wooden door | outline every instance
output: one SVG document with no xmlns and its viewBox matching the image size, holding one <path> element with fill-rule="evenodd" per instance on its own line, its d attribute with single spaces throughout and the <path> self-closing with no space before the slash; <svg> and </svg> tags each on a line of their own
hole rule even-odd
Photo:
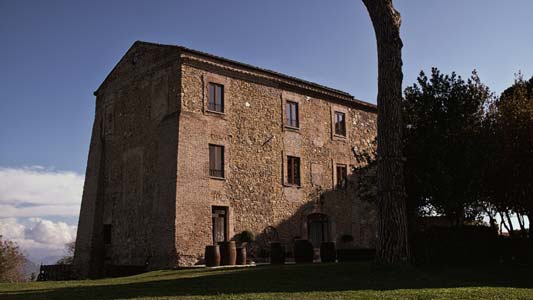
<svg viewBox="0 0 533 300">
<path fill-rule="evenodd" d="M 314 248 L 320 248 L 320 243 L 328 241 L 329 225 L 327 216 L 323 214 L 316 213 L 308 216 L 308 237 Z"/>
<path fill-rule="evenodd" d="M 213 244 L 220 242 L 227 241 L 227 207 L 218 207 L 214 206 L 212 209 L 212 228 Z"/>
</svg>

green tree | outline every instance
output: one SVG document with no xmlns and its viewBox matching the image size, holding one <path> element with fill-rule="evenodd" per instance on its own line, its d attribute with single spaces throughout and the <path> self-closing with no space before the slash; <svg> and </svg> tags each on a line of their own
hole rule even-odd
<svg viewBox="0 0 533 300">
<path fill-rule="evenodd" d="M 526 235 L 524 215 L 528 216 L 531 225 L 533 216 L 533 169 L 533 76 L 529 81 L 524 80 L 522 76 L 518 75 L 513 85 L 504 91 L 501 95 L 491 106 L 486 122 L 487 150 L 487 169 L 484 182 L 484 190 L 487 198 L 502 218 L 504 218 L 507 229 L 513 235 L 513 228 L 510 219 L 510 213 L 516 213 L 523 235 Z M 531 233 L 529 237 L 533 239 Z"/>
<path fill-rule="evenodd" d="M 406 185 L 410 212 L 419 212 L 421 208 L 430 206 L 439 214 L 445 215 L 456 225 L 467 219 L 474 219 L 480 215 L 479 204 L 479 188 L 481 177 L 479 171 L 483 163 L 481 154 L 483 149 L 480 145 L 485 106 L 492 97 L 489 88 L 482 83 L 475 70 L 466 81 L 454 73 L 447 75 L 441 73 L 437 68 L 433 68 L 429 77 L 422 71 L 414 84 L 406 88 L 403 104 L 403 115 L 406 125 L 404 131 L 404 153 L 406 157 Z"/>
<path fill-rule="evenodd" d="M 73 262 L 74 253 L 75 247 L 75 241 L 74 241 L 67 243 L 65 246 L 66 255 L 59 259 L 56 263 L 59 264 L 72 264 Z"/>
</svg>

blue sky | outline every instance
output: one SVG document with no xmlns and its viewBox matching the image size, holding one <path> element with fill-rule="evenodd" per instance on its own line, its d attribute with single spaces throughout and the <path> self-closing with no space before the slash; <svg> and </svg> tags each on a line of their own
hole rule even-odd
<svg viewBox="0 0 533 300">
<path fill-rule="evenodd" d="M 315 0 L 278 0 L 260 1 L 240 0 L 214 1 L 14 1 L 0 0 L 0 173 L 18 172 L 20 182 L 0 188 L 0 205 L 7 205 L 5 190 L 30 185 L 27 176 L 41 180 L 72 180 L 81 186 L 85 169 L 94 109 L 93 92 L 134 41 L 138 40 L 181 45 L 267 68 L 346 91 L 360 99 L 375 103 L 377 72 L 374 33 L 367 13 L 360 0 L 319 1 Z M 514 74 L 520 70 L 529 78 L 533 69 L 533 17 L 533 0 L 498 1 L 476 0 L 460 1 L 394 0 L 403 17 L 402 36 L 404 43 L 404 86 L 413 83 L 421 69 L 427 70 L 435 66 L 446 72 L 455 71 L 466 77 L 476 68 L 483 82 L 498 94 L 513 82 Z M 26 219 L 37 218 L 33 224 L 43 224 L 44 220 L 75 226 L 77 212 L 58 209 L 44 216 L 36 208 L 34 216 L 14 210 Z M 68 191 L 68 205 L 79 204 L 79 191 Z M 33 205 L 22 197 L 14 207 L 27 209 Z"/>
<path fill-rule="evenodd" d="M 0 35 L 2 43 L 0 50 L 0 166 L 40 165 L 84 173 L 91 125 L 94 112 L 94 98 L 92 93 L 132 43 L 137 40 L 183 45 L 282 72 L 344 90 L 363 100 L 376 102 L 376 59 L 374 35 L 369 18 L 361 2 L 357 0 L 321 1 L 310 0 L 288 1 L 223 1 L 175 1 L 10 1 L 0 0 Z M 395 2 L 403 17 L 402 35 L 404 42 L 405 85 L 412 83 L 420 70 L 436 66 L 447 72 L 454 70 L 466 77 L 475 67 L 485 83 L 498 93 L 513 82 L 513 74 L 521 69 L 528 77 L 533 69 L 533 21 L 531 17 L 533 0 L 493 1 L 479 0 L 455 1 L 400 0 Z"/>
</svg>

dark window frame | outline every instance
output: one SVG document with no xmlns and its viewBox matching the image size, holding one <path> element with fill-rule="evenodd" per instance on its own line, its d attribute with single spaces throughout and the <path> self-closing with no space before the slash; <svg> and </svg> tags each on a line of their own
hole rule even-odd
<svg viewBox="0 0 533 300">
<path fill-rule="evenodd" d="M 348 173 L 347 172 L 347 165 L 343 164 L 336 164 L 335 173 L 336 171 L 336 187 L 340 189 L 345 189 L 347 186 Z"/>
<path fill-rule="evenodd" d="M 213 178 L 225 178 L 225 171 L 224 169 L 225 165 L 224 161 L 225 157 L 225 147 L 222 145 L 209 144 L 209 176 Z M 216 150 L 221 150 L 218 159 Z"/>
<path fill-rule="evenodd" d="M 208 87 L 208 110 L 212 112 L 223 113 L 224 113 L 224 95 L 225 97 L 224 85 L 217 83 L 213 82 L 209 82 Z"/>
<path fill-rule="evenodd" d="M 339 136 L 346 137 L 346 115 L 344 112 L 336 111 L 334 113 L 334 132 L 336 136 Z"/>
<path fill-rule="evenodd" d="M 299 157 L 293 156 L 287 156 L 287 184 L 296 186 L 300 186 L 301 184 L 301 162 Z"/>
<path fill-rule="evenodd" d="M 110 224 L 104 224 L 103 227 L 103 235 L 104 245 L 110 245 L 112 241 L 112 225 Z"/>
<path fill-rule="evenodd" d="M 299 128 L 299 103 L 294 101 L 287 100 L 285 106 L 285 125 L 286 127 L 295 128 Z"/>
</svg>

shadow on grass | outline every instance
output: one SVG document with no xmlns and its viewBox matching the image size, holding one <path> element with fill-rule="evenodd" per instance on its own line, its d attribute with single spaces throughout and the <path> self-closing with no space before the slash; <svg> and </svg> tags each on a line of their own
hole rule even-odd
<svg viewBox="0 0 533 300">
<path fill-rule="evenodd" d="M 62 284 L 57 282 L 57 287 L 36 285 L 35 289 L 5 291 L 0 298 L 13 299 L 125 299 L 140 297 L 202 296 L 210 296 L 222 294 L 265 293 L 287 293 L 329 291 L 414 289 L 429 288 L 474 287 L 502 287 L 533 288 L 529 268 L 501 266 L 468 268 L 417 269 L 406 267 L 384 267 L 366 263 L 351 263 L 347 264 L 330 264 L 267 266 L 243 269 L 195 270 L 169 271 L 152 273 L 126 278 L 98 281 L 69 282 Z"/>
</svg>

